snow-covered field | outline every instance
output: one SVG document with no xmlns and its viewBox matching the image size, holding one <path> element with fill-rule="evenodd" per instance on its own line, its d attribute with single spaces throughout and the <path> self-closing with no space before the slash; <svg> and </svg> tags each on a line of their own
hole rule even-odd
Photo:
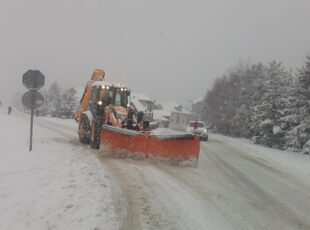
<svg viewBox="0 0 310 230">
<path fill-rule="evenodd" d="M 100 151 L 94 151 L 78 142 L 75 121 L 40 117 L 35 119 L 33 152 L 28 152 L 29 125 L 29 115 L 14 112 L 10 117 L 0 108 L 0 123 L 2 130 L 0 137 L 0 229 L 310 229 L 310 179 L 310 158 L 305 155 L 269 149 L 251 144 L 246 141 L 211 134 L 208 142 L 202 142 L 198 167 L 173 167 L 163 163 L 144 160 L 120 159 L 103 157 Z M 168 130 L 157 130 L 158 133 L 172 132 Z"/>
<path fill-rule="evenodd" d="M 36 124 L 34 128 L 34 136 L 33 151 L 29 153 L 29 116 L 16 114 L 9 116 L 0 109 L 0 126 L 2 130 L 0 142 L 0 229 L 98 229 L 104 223 L 104 229 L 117 229 L 118 223 L 111 197 L 111 188 L 109 178 L 98 159 L 92 154 L 85 154 L 78 145 L 74 145 L 74 138 L 64 133 L 56 133 Z"/>
</svg>

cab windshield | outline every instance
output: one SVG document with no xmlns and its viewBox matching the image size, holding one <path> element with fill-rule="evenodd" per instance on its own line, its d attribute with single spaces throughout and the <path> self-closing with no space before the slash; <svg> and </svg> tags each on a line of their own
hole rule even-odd
<svg viewBox="0 0 310 230">
<path fill-rule="evenodd" d="M 121 93 L 120 89 L 116 89 L 115 93 L 115 97 L 114 104 L 120 106 L 122 103 Z"/>
<path fill-rule="evenodd" d="M 116 88 L 115 91 L 115 95 L 114 104 L 120 106 L 125 107 L 123 108 L 127 108 L 128 100 L 128 93 L 127 91 L 123 91 L 119 88 Z"/>
<path fill-rule="evenodd" d="M 121 106 L 125 108 L 127 108 L 128 102 L 128 98 L 129 94 L 128 91 L 123 91 L 119 88 L 116 88 L 112 87 L 108 89 L 103 89 L 101 90 L 99 100 L 103 101 L 106 105 L 112 104 L 117 106 Z"/>
</svg>

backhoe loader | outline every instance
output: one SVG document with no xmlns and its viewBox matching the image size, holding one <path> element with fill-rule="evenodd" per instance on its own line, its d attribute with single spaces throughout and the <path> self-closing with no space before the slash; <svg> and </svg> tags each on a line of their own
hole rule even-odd
<svg viewBox="0 0 310 230">
<path fill-rule="evenodd" d="M 123 84 L 116 84 L 108 82 L 104 80 L 105 74 L 104 70 L 96 69 L 93 74 L 90 81 L 86 85 L 84 93 L 80 102 L 80 106 L 76 116 L 76 119 L 79 125 L 78 128 L 79 139 L 81 143 L 88 144 L 95 149 L 99 149 L 101 145 L 117 151 L 124 151 L 133 154 L 142 155 L 146 157 L 152 157 L 187 160 L 198 160 L 200 145 L 198 136 L 190 134 L 158 135 L 153 134 L 150 128 L 149 120 L 145 119 L 143 111 L 135 112 L 131 106 L 130 99 L 130 90 Z"/>
</svg>

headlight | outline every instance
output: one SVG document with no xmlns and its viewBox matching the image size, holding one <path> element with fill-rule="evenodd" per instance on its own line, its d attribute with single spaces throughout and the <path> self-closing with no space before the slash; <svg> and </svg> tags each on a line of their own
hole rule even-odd
<svg viewBox="0 0 310 230">
<path fill-rule="evenodd" d="M 207 133 L 207 130 L 205 128 L 204 133 Z"/>
<path fill-rule="evenodd" d="M 102 101 L 98 101 L 97 103 L 98 105 L 102 105 Z"/>
<path fill-rule="evenodd" d="M 102 85 L 102 89 L 107 89 L 108 91 L 110 87 L 108 86 Z"/>
</svg>

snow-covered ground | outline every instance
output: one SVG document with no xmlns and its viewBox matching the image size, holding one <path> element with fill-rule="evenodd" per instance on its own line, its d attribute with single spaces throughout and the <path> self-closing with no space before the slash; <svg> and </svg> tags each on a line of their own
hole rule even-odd
<svg viewBox="0 0 310 230">
<path fill-rule="evenodd" d="M 258 145 L 252 144 L 249 140 L 240 138 L 231 138 L 220 135 L 212 134 L 213 137 L 219 140 L 223 141 L 241 149 L 251 156 L 263 161 L 267 162 L 273 166 L 271 167 L 278 167 L 284 170 L 289 170 L 290 173 L 297 174 L 304 178 L 304 182 L 310 184 L 310 155 L 305 155 L 301 153 L 296 153 L 287 151 L 283 151 L 269 148 Z"/>
<path fill-rule="evenodd" d="M 34 128 L 34 136 L 33 151 L 29 153 L 29 116 L 16 114 L 13 110 L 13 116 L 9 116 L 0 109 L 0 126 L 2 130 L 0 142 L 0 229 L 99 229 L 103 222 L 106 229 L 117 229 L 118 223 L 111 197 L 111 188 L 109 178 L 98 159 L 94 155 L 84 153 L 80 147 L 71 143 L 75 141 L 73 137 L 64 133 L 56 133 L 36 124 Z"/>
<path fill-rule="evenodd" d="M 198 167 L 173 167 L 163 163 L 145 160 L 117 159 L 103 156 L 102 151 L 94 151 L 78 142 L 75 121 L 41 117 L 35 119 L 33 152 L 28 152 L 29 124 L 29 115 L 14 113 L 10 117 L 0 109 L 0 124 L 3 131 L 0 137 L 0 229 L 207 229 L 310 229 L 310 220 L 308 216 L 310 212 L 310 158 L 305 155 L 275 150 L 254 145 L 246 141 L 210 134 L 208 142 L 201 142 L 201 149 Z M 157 134 L 172 133 L 172 130 L 158 129 Z"/>
</svg>

